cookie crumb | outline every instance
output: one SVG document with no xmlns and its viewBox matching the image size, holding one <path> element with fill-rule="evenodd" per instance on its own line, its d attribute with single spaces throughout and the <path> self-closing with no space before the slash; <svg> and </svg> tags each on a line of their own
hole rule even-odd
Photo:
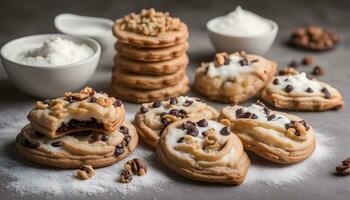
<svg viewBox="0 0 350 200">
<path fill-rule="evenodd" d="M 130 183 L 132 180 L 132 174 L 131 172 L 127 170 L 123 170 L 121 173 L 120 178 L 120 182 L 123 183 Z"/>
<path fill-rule="evenodd" d="M 77 172 L 78 177 L 83 180 L 89 179 L 90 178 L 95 175 L 95 172 L 92 166 L 90 165 L 83 165 Z"/>
</svg>

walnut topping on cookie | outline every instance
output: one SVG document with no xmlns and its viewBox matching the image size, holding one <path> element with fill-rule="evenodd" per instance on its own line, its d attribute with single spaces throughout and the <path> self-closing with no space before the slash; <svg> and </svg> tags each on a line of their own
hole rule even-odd
<svg viewBox="0 0 350 200">
<path fill-rule="evenodd" d="M 153 147 L 155 147 L 157 141 L 161 135 L 163 130 L 170 124 L 182 119 L 189 117 L 203 117 L 209 119 L 216 119 L 218 115 L 217 111 L 203 102 L 199 101 L 195 98 L 183 96 L 175 97 L 168 100 L 161 101 L 157 101 L 149 103 L 142 104 L 140 111 L 136 114 L 135 119 L 135 123 L 139 133 L 146 143 Z M 199 134 L 195 129 L 189 128 L 186 126 L 185 130 L 188 130 L 188 134 L 195 135 Z M 204 126 L 206 122 L 199 122 Z"/>
<path fill-rule="evenodd" d="M 125 111 L 120 100 L 110 97 L 104 93 L 94 91 L 92 88 L 87 87 L 77 93 L 69 92 L 64 93 L 64 97 L 50 100 L 45 100 L 45 102 L 37 102 L 35 108 L 29 113 L 28 118 L 30 120 L 32 128 L 33 129 L 49 137 L 54 138 L 72 132 L 82 130 L 92 130 L 101 131 L 107 133 L 112 133 L 121 124 L 124 119 Z"/>
<path fill-rule="evenodd" d="M 247 107 L 243 107 L 235 105 L 223 108 L 221 115 L 221 121 L 225 121 L 238 136 L 241 140 L 246 149 L 250 150 L 267 159 L 274 162 L 288 164 L 299 162 L 309 157 L 314 150 L 315 146 L 315 136 L 312 127 L 305 121 L 296 116 L 270 110 L 260 102 L 258 102 Z M 241 117 L 247 115 L 246 113 L 250 113 L 250 116 L 256 115 L 256 117 Z"/>
<path fill-rule="evenodd" d="M 148 36 L 156 36 L 160 34 L 169 31 L 179 30 L 180 26 L 180 22 L 181 22 L 179 18 L 171 18 L 168 12 L 158 12 L 153 8 L 147 10 L 143 10 L 138 14 L 132 13 L 128 15 L 124 16 L 124 17 L 121 23 L 121 29 L 141 34 Z"/>
<path fill-rule="evenodd" d="M 239 184 L 243 182 L 250 162 L 246 154 L 243 150 L 242 144 L 235 134 L 220 134 L 221 130 L 225 129 L 224 125 L 215 121 L 201 118 L 188 118 L 172 123 L 165 129 L 164 134 L 158 142 L 157 151 L 158 156 L 163 164 L 181 175 L 191 179 L 212 182 L 232 184 Z M 201 134 L 196 135 L 188 134 L 188 130 L 196 128 Z M 199 126 L 203 121 L 204 119 L 208 125 L 205 126 Z"/>
<path fill-rule="evenodd" d="M 196 71 L 196 75 L 194 85 L 195 89 L 212 100 L 227 102 L 239 103 L 249 98 L 258 93 L 258 91 L 266 85 L 276 72 L 277 64 L 260 56 L 248 54 L 244 52 L 236 52 L 231 54 L 225 53 L 219 53 L 215 55 L 213 62 L 203 63 L 201 65 Z"/>
<path fill-rule="evenodd" d="M 304 72 L 300 73 L 294 72 L 296 73 L 289 73 L 275 77 L 275 79 L 262 90 L 261 94 L 261 98 L 265 101 L 279 108 L 283 108 L 293 110 L 319 110 L 317 111 L 332 109 L 341 107 L 343 105 L 343 101 L 341 96 L 339 92 L 334 88 L 327 84 L 310 77 Z"/>
</svg>

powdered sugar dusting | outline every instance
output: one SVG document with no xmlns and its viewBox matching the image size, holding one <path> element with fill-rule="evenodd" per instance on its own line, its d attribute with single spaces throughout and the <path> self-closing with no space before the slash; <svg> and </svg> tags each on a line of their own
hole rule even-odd
<svg viewBox="0 0 350 200">
<path fill-rule="evenodd" d="M 172 185 L 174 182 L 165 174 L 166 172 L 158 161 L 154 152 L 141 142 L 133 154 L 125 160 L 111 166 L 99 169 L 96 169 L 96 174 L 92 179 L 83 181 L 75 178 L 76 170 L 62 170 L 42 167 L 25 160 L 17 153 L 14 144 L 15 137 L 26 121 L 17 121 L 17 123 L 6 123 L 0 125 L 4 127 L 0 131 L 0 175 L 7 178 L 8 182 L 4 184 L 7 189 L 23 195 L 34 194 L 48 194 L 57 196 L 91 195 L 103 193 L 116 193 L 126 197 L 133 193 L 144 191 L 161 191 L 163 185 L 168 184 Z M 243 189 L 252 184 L 262 182 L 271 185 L 276 185 L 289 184 L 306 178 L 314 173 L 330 155 L 333 151 L 332 144 L 332 138 L 322 133 L 317 133 L 317 148 L 313 155 L 307 160 L 298 164 L 287 166 L 280 166 L 264 160 L 252 154 L 249 155 L 252 161 L 247 177 L 244 183 L 237 188 Z M 133 181 L 128 184 L 123 184 L 118 182 L 120 171 L 124 162 L 135 157 L 139 157 L 145 159 L 149 166 L 148 173 L 144 176 L 133 176 Z M 133 117 L 133 113 L 126 113 L 127 120 L 132 121 Z"/>
</svg>

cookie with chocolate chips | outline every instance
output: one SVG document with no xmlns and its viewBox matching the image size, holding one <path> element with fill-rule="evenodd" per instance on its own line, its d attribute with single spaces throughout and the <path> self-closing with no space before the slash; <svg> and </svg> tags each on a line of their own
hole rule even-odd
<svg viewBox="0 0 350 200">
<path fill-rule="evenodd" d="M 261 99 L 270 104 L 278 108 L 291 110 L 325 111 L 323 110 L 337 109 L 342 107 L 344 103 L 341 95 L 338 90 L 334 88 L 326 83 L 317 80 L 309 76 L 305 73 L 300 73 L 296 71 L 292 73 L 285 73 L 276 77 L 261 91 L 260 95 Z M 318 68 L 315 68 L 315 74 L 322 74 L 322 69 Z"/>
<path fill-rule="evenodd" d="M 61 168 L 71 168 L 78 169 L 84 165 L 90 165 L 95 168 L 107 166 L 119 161 L 130 155 L 132 151 L 136 148 L 138 141 L 138 136 L 135 127 L 128 122 L 124 122 L 121 126 L 112 133 L 107 135 L 103 133 L 95 131 L 79 131 L 61 136 L 61 137 L 52 139 L 46 136 L 38 135 L 32 128 L 30 124 L 26 125 L 17 136 L 16 141 L 16 145 L 21 154 L 29 160 L 44 165 Z"/>
<path fill-rule="evenodd" d="M 296 116 L 268 109 L 265 105 L 260 102 L 246 107 L 238 106 L 236 105 L 223 108 L 219 120 L 226 125 L 230 127 L 233 132 L 239 137 L 242 142 L 245 149 L 254 153 L 272 162 L 284 164 L 293 164 L 307 159 L 314 151 L 316 144 L 315 135 L 311 126 L 304 120 Z M 245 113 L 250 113 L 248 118 Z"/>
<path fill-rule="evenodd" d="M 181 96 L 177 97 L 173 97 L 167 100 L 151 102 L 152 103 L 145 103 L 141 105 L 140 110 L 135 116 L 135 125 L 139 135 L 147 144 L 153 148 L 155 148 L 156 144 L 164 129 L 172 123 L 179 120 L 190 117 L 202 117 L 208 119 L 216 119 L 218 116 L 218 112 L 213 108 L 201 101 L 196 98 Z M 199 134 L 198 130 L 193 128 L 187 127 L 187 132 L 191 135 Z M 201 126 L 205 126 L 205 121 L 200 121 L 202 122 L 198 122 Z"/>
<path fill-rule="evenodd" d="M 196 71 L 194 87 L 197 91 L 211 100 L 222 102 L 229 102 L 237 104 L 246 100 L 256 95 L 264 86 L 270 82 L 276 72 L 277 64 L 272 61 L 256 55 L 248 54 L 244 52 L 236 52 L 231 54 L 225 53 L 217 53 L 214 58 L 213 62 L 203 63 L 201 65 Z"/>
<path fill-rule="evenodd" d="M 236 135 L 231 132 L 230 128 L 218 122 L 212 120 L 201 118 L 187 118 L 175 122 L 166 127 L 157 145 L 157 154 L 161 163 L 173 171 L 186 178 L 198 181 L 237 185 L 241 184 L 244 180 L 251 162 L 243 149 L 242 143 Z"/>
</svg>

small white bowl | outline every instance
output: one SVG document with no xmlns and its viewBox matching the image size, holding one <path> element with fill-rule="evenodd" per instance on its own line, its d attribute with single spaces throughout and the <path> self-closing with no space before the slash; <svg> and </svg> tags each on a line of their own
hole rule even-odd
<svg viewBox="0 0 350 200">
<path fill-rule="evenodd" d="M 260 55 L 264 55 L 268 51 L 272 45 L 276 37 L 278 30 L 278 24 L 270 19 L 264 19 L 272 26 L 269 32 L 260 35 L 248 36 L 238 36 L 226 35 L 215 31 L 213 27 L 213 23 L 221 17 L 211 19 L 206 25 L 210 39 L 217 52 L 229 52 L 229 53 L 237 51 L 245 51 L 249 53 Z"/>
<path fill-rule="evenodd" d="M 86 37 L 82 37 L 59 34 L 43 34 L 41 35 L 36 35 L 24 37 L 10 41 L 3 45 L 0 51 L 3 65 L 11 81 L 22 91 L 30 95 L 43 98 L 52 98 L 62 96 L 67 91 L 74 91 L 82 87 L 90 78 L 93 74 L 99 62 L 101 53 L 101 48 L 98 42 Z M 73 41 L 74 43 L 87 45 L 94 50 L 94 54 L 85 60 L 73 64 L 54 66 L 34 66 L 18 63 L 10 59 L 11 53 L 18 52 L 26 46 L 39 45 L 43 43 L 51 37 L 59 37 Z"/>
<path fill-rule="evenodd" d="M 96 17 L 84 16 L 73 14 L 67 13 L 63 13 L 56 16 L 54 20 L 54 24 L 57 30 L 65 34 L 81 36 L 87 36 L 92 38 L 98 41 L 101 45 L 103 50 L 114 48 L 114 44 L 116 40 L 112 33 L 112 27 L 114 23 L 111 19 Z"/>
</svg>

